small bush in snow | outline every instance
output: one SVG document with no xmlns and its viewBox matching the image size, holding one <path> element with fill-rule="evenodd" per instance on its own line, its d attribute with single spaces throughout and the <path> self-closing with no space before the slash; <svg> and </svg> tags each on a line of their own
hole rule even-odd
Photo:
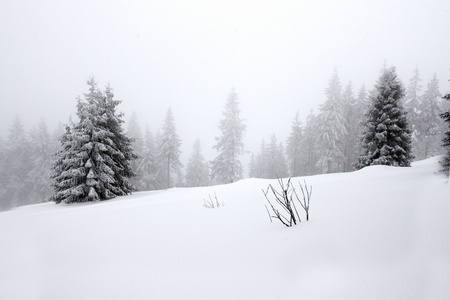
<svg viewBox="0 0 450 300">
<path fill-rule="evenodd" d="M 204 200 L 204 202 L 203 206 L 206 208 L 218 208 L 225 205 L 223 201 L 220 203 L 217 198 L 216 194 L 214 192 L 214 199 L 212 199 L 211 195 L 208 195 L 209 199 L 209 200 L 202 199 Z"/>
<path fill-rule="evenodd" d="M 291 183 L 291 179 L 290 177 L 285 185 L 283 179 L 279 178 L 278 181 L 280 187 L 280 191 L 276 189 L 270 184 L 266 190 L 263 190 L 264 195 L 271 208 L 272 214 L 269 211 L 266 204 L 266 209 L 269 215 L 271 222 L 273 218 L 277 219 L 288 228 L 301 222 L 301 219 L 295 203 L 299 203 L 305 212 L 307 222 L 309 219 L 309 214 L 310 200 L 312 192 L 312 186 L 308 187 L 305 180 L 303 186 L 299 181 L 299 186 L 303 196 L 301 199 L 298 195 L 295 188 Z M 269 198 L 270 192 L 272 192 L 273 198 L 272 202 Z"/>
</svg>

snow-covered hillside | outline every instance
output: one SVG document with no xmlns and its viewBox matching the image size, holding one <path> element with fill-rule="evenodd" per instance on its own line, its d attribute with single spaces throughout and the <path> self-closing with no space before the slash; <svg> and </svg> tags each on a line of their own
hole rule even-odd
<svg viewBox="0 0 450 300">
<path fill-rule="evenodd" d="M 105 202 L 69 205 L 48 203 L 24 207 L 0 214 L 0 291 L 2 299 L 450 299 L 450 185 L 447 179 L 434 173 L 438 170 L 437 157 L 413 164 L 412 169 L 376 166 L 350 173 L 305 177 L 308 184 L 313 186 L 310 221 L 288 229 L 275 220 L 270 223 L 265 207 L 265 199 L 262 191 L 272 180 L 248 179 L 229 185 L 137 193 Z M 209 209 L 203 207 L 203 200 L 214 194 L 225 207 Z"/>
</svg>

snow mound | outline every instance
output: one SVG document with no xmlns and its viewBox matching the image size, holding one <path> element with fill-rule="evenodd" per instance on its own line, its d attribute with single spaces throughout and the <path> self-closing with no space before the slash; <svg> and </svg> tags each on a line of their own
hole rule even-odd
<svg viewBox="0 0 450 300">
<path fill-rule="evenodd" d="M 414 163 L 411 168 L 374 166 L 350 173 L 321 175 L 293 179 L 294 183 L 305 180 L 313 189 L 310 220 L 292 228 L 286 228 L 276 221 L 270 222 L 264 205 L 265 201 L 262 191 L 269 184 L 277 185 L 276 180 L 246 179 L 233 184 L 198 188 L 184 188 L 139 193 L 104 202 L 68 205 L 48 203 L 24 207 L 0 214 L 0 289 L 4 299 L 307 299 L 450 299 L 450 201 L 448 180 L 438 173 L 438 157 Z M 203 208 L 203 200 L 211 195 L 226 205 L 213 209 Z"/>
</svg>

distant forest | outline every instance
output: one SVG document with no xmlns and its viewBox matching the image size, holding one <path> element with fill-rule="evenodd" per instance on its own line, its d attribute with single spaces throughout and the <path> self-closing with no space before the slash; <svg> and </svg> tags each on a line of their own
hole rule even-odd
<svg viewBox="0 0 450 300">
<path fill-rule="evenodd" d="M 450 110 L 450 101 L 444 101 L 439 88 L 439 81 L 436 75 L 424 82 L 417 67 L 405 86 L 397 77 L 394 67 L 388 68 L 384 67 L 376 84 L 369 90 L 362 86 L 355 90 L 351 83 L 342 84 L 336 71 L 332 74 L 325 92 L 325 101 L 319 106 L 317 115 L 311 111 L 305 120 L 300 120 L 298 112 L 292 122 L 290 134 L 286 141 L 280 141 L 274 134 L 261 141 L 259 153 L 252 153 L 248 171 L 249 177 L 266 178 L 290 177 L 339 172 L 349 172 L 367 165 L 380 164 L 399 166 L 408 166 L 411 161 L 423 159 L 444 153 L 442 146 L 446 125 L 440 117 L 442 113 Z M 130 141 L 129 158 L 129 189 L 125 188 L 123 195 L 135 190 L 142 191 L 165 189 L 173 187 L 190 187 L 229 183 L 242 179 L 244 172 L 239 158 L 244 151 L 243 136 L 252 132 L 246 132 L 245 121 L 241 119 L 238 96 L 233 89 L 225 102 L 222 118 L 216 124 L 221 131 L 214 147 L 218 155 L 210 162 L 203 157 L 200 139 L 195 142 L 188 162 L 180 162 L 180 146 L 182 139 L 177 133 L 175 117 L 170 109 L 167 110 L 164 122 L 156 135 L 150 128 L 141 129 L 135 112 L 128 118 L 123 133 L 124 139 Z M 63 148 L 70 134 L 77 128 L 82 133 L 81 124 L 61 124 L 54 132 L 50 132 L 44 119 L 28 131 L 24 127 L 21 119 L 18 115 L 11 124 L 7 137 L 0 137 L 0 210 L 7 210 L 18 206 L 49 201 L 55 196 L 55 180 L 60 174 L 55 174 L 58 163 L 66 153 Z M 85 99 L 78 99 L 78 113 L 84 115 L 90 109 L 80 106 L 89 104 L 89 98 L 99 94 L 109 98 L 114 107 L 120 103 L 114 102 L 112 90 L 108 87 L 101 93 L 94 80 L 90 79 L 88 92 L 84 94 Z M 115 126 L 125 126 L 122 115 L 117 113 Z M 103 115 L 94 109 L 90 111 L 92 120 L 96 120 Z M 85 163 L 80 168 L 90 167 L 92 163 Z M 61 182 L 66 182 L 71 175 L 67 175 Z M 113 171 L 108 171 L 111 178 L 115 176 Z M 92 199 L 105 199 L 94 195 Z M 91 119 L 86 119 L 85 129 Z M 385 141 L 382 148 L 377 144 Z M 93 174 L 91 179 L 99 181 Z M 121 178 L 110 179 L 119 182 Z"/>
</svg>

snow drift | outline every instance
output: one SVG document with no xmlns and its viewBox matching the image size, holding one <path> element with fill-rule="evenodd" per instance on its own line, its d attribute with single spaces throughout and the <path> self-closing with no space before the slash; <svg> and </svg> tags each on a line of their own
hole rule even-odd
<svg viewBox="0 0 450 300">
<path fill-rule="evenodd" d="M 444 299 L 450 298 L 450 185 L 447 178 L 436 174 L 438 157 L 414 163 L 412 168 L 375 166 L 351 173 L 323 175 L 298 178 L 313 186 L 309 221 L 288 229 L 277 221 L 270 222 L 264 205 L 265 199 L 262 191 L 269 183 L 278 184 L 273 180 L 247 179 L 230 185 L 196 188 L 171 189 L 166 191 L 143 192 L 102 202 L 69 205 L 48 203 L 28 206 L 0 214 L 0 291 L 4 299 Z M 226 206 L 213 209 L 203 208 L 203 200 L 214 194 Z"/>
</svg>

